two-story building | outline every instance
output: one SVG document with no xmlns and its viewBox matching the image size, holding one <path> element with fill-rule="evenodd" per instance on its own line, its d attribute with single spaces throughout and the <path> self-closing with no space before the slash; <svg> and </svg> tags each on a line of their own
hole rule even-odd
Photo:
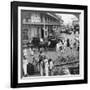
<svg viewBox="0 0 90 90">
<path fill-rule="evenodd" d="M 45 39 L 49 38 L 47 37 L 52 34 L 53 35 L 55 35 L 55 31 L 56 32 L 60 29 L 60 25 L 62 22 L 62 20 L 56 15 L 54 14 L 56 13 L 48 12 L 44 12 L 34 11 L 22 10 L 21 15 L 21 23 L 22 37 L 23 42 L 26 41 L 26 42 L 30 40 L 32 40 L 33 37 L 36 37 Z"/>
</svg>

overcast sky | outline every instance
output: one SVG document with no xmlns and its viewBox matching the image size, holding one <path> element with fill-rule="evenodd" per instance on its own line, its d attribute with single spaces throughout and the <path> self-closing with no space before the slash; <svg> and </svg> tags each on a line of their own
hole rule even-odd
<svg viewBox="0 0 90 90">
<path fill-rule="evenodd" d="M 73 19 L 74 20 L 78 20 L 78 19 L 75 15 L 71 14 L 55 14 L 62 17 L 61 18 L 63 19 L 65 25 L 68 24 L 72 24 Z"/>
</svg>

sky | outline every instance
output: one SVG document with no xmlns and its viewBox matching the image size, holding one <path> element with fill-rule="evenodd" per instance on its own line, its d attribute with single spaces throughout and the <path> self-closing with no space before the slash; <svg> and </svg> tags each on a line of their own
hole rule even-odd
<svg viewBox="0 0 90 90">
<path fill-rule="evenodd" d="M 72 24 L 73 19 L 74 20 L 78 20 L 78 19 L 75 15 L 71 14 L 55 14 L 61 17 L 64 22 L 65 25 L 70 24 Z"/>
</svg>

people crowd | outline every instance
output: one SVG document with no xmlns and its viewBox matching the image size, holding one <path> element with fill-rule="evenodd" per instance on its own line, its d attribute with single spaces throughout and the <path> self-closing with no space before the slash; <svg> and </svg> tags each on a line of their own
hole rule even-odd
<svg viewBox="0 0 90 90">
<path fill-rule="evenodd" d="M 22 65 L 23 69 L 23 74 L 24 76 L 28 76 L 28 74 L 32 75 L 36 75 L 34 74 L 41 76 L 52 76 L 54 75 L 53 70 L 55 68 L 54 64 L 54 60 L 52 58 L 48 58 L 46 54 L 45 56 L 44 50 L 46 47 L 49 48 L 51 47 L 49 46 L 55 46 L 53 47 L 57 49 L 55 49 L 58 55 L 58 57 L 60 56 L 59 52 L 64 53 L 66 48 L 69 47 L 67 48 L 73 49 L 73 48 L 77 50 L 78 52 L 79 50 L 79 38 L 74 36 L 76 35 L 73 33 L 73 30 L 71 35 L 75 37 L 73 38 L 61 38 L 55 41 L 56 40 L 52 41 L 54 40 L 50 40 L 45 43 L 44 42 L 45 40 L 41 38 L 39 39 L 41 40 L 37 39 L 39 41 L 32 40 L 31 44 L 32 42 L 36 45 L 33 46 L 37 46 L 35 48 L 30 46 L 26 46 L 23 50 L 23 58 L 22 56 L 23 60 L 23 67 Z M 69 70 L 68 69 L 64 67 L 62 71 L 64 70 L 65 72 L 65 74 L 70 74 Z M 38 51 L 38 56 L 36 59 L 35 55 L 36 50 L 34 49 L 38 47 L 39 48 Z M 40 42 L 41 44 L 38 43 Z M 44 49 L 42 49 L 43 47 Z M 77 32 L 76 33 L 77 35 Z"/>
<path fill-rule="evenodd" d="M 55 66 L 53 65 L 53 60 L 51 58 L 47 58 L 47 56 L 44 53 L 43 51 L 40 51 L 39 55 L 38 55 L 38 60 L 35 59 L 35 57 L 32 55 L 33 58 L 32 65 L 34 66 L 32 68 L 29 68 L 30 71 L 32 72 L 33 69 L 33 73 L 31 73 L 33 75 L 34 73 L 38 71 L 40 75 L 40 76 L 49 76 L 49 75 L 52 75 L 52 69 L 53 69 L 53 66 Z M 23 72 L 24 72 L 24 76 L 27 76 L 28 75 L 27 66 L 29 64 L 29 61 L 27 60 L 27 55 L 25 53 L 23 57 Z M 34 53 L 31 49 L 29 50 Z M 26 52 L 23 52 L 26 53 Z M 26 51 L 26 50 L 25 50 Z"/>
</svg>

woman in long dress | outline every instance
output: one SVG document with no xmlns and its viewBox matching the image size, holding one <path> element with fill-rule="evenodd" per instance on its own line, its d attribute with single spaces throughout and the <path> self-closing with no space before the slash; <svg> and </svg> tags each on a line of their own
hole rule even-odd
<svg viewBox="0 0 90 90">
<path fill-rule="evenodd" d="M 24 76 L 27 76 L 27 66 L 28 62 L 25 56 L 23 58 L 23 68 Z"/>
<path fill-rule="evenodd" d="M 39 65 L 40 75 L 43 76 L 44 76 L 44 60 L 43 62 L 44 58 L 44 54 L 41 50 L 39 57 L 39 63 L 38 61 Z"/>
<path fill-rule="evenodd" d="M 45 55 L 44 60 L 44 66 L 45 76 L 48 76 L 49 74 L 49 67 L 48 60 Z"/>
</svg>

